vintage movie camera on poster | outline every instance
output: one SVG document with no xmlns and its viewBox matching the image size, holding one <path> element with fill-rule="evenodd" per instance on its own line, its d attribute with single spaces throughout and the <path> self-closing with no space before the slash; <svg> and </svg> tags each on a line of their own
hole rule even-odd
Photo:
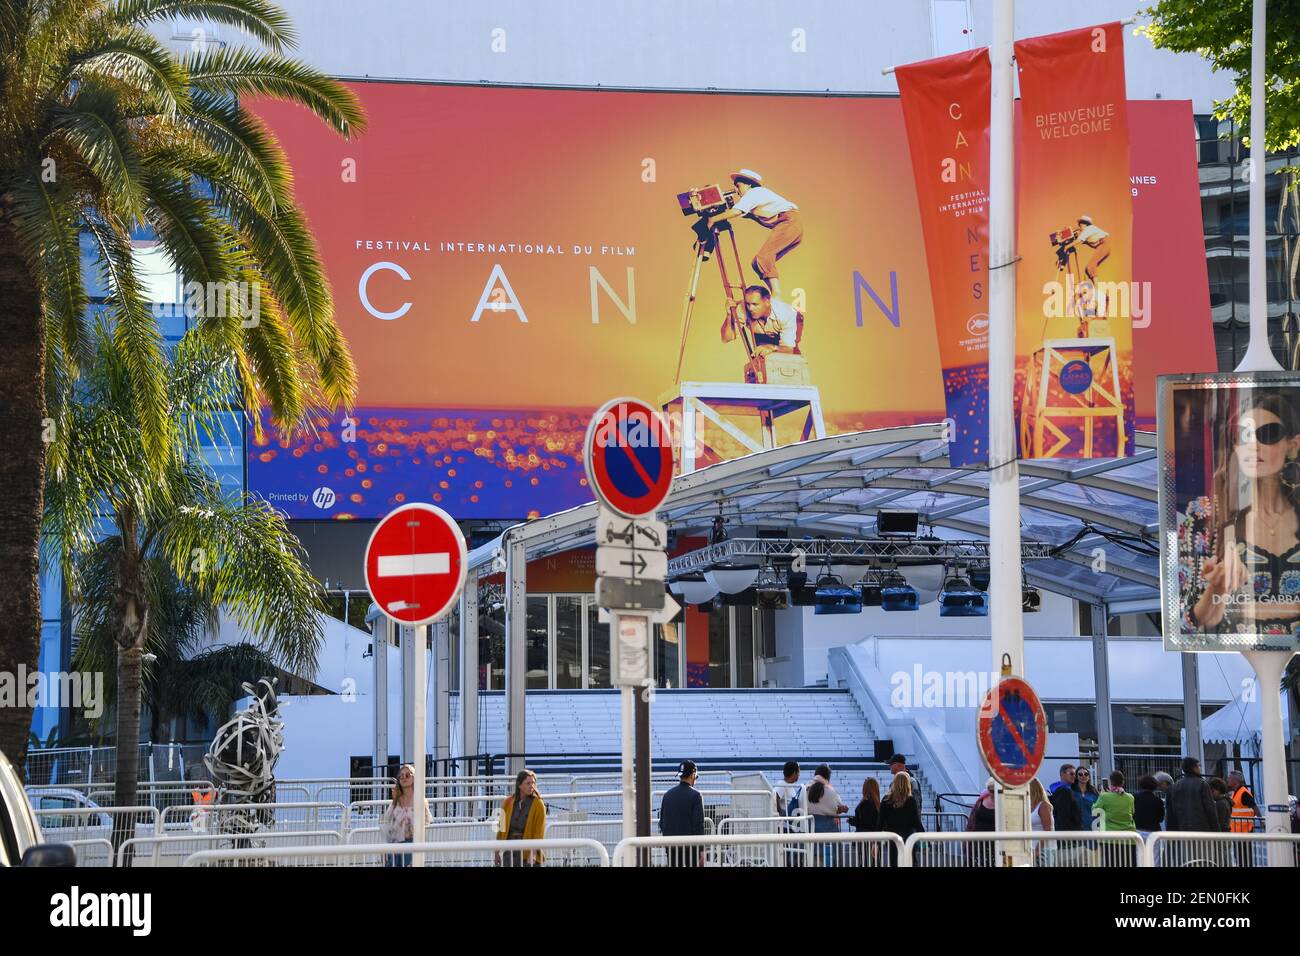
<svg viewBox="0 0 1300 956">
<path fill-rule="evenodd" d="M 716 242 L 716 236 L 708 226 L 709 218 L 721 214 L 734 206 L 739 193 L 733 188 L 726 188 L 717 184 L 701 187 L 694 187 L 676 196 L 684 216 L 697 216 L 697 221 L 692 227 L 701 246 L 711 253 Z"/>
<path fill-rule="evenodd" d="M 1073 228 L 1067 227 L 1061 230 L 1050 233 L 1049 239 L 1055 250 L 1059 270 L 1069 272 L 1071 268 L 1070 258 L 1073 254 L 1077 265 L 1077 253 L 1076 246 L 1078 234 Z"/>
</svg>

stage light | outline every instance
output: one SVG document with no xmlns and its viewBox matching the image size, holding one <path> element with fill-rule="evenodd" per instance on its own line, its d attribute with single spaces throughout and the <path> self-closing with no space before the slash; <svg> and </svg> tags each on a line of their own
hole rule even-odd
<svg viewBox="0 0 1300 956">
<path fill-rule="evenodd" d="M 984 591 L 976 589 L 969 581 L 958 573 L 946 581 L 939 598 L 941 617 L 988 616 L 988 596 Z"/>
<path fill-rule="evenodd" d="M 987 592 L 989 588 L 991 579 L 990 569 L 987 565 L 980 567 L 974 567 L 970 569 L 969 580 L 972 586 L 978 590 Z"/>
<path fill-rule="evenodd" d="M 731 594 L 743 592 L 754 585 L 758 577 L 760 570 L 758 566 L 722 566 L 709 569 L 704 574 L 705 580 L 715 587 L 719 592 Z"/>
<path fill-rule="evenodd" d="M 1022 613 L 1029 613 L 1038 612 L 1041 607 L 1041 595 L 1037 588 L 1026 585 L 1022 587 Z"/>
<path fill-rule="evenodd" d="M 916 590 L 918 604 L 927 604 L 936 601 L 942 588 L 947 568 L 941 563 L 936 564 L 927 564 L 905 565 L 900 570 L 907 583 Z"/>
<path fill-rule="evenodd" d="M 861 612 L 862 604 L 862 596 L 858 589 L 845 585 L 842 580 L 833 575 L 825 575 L 818 579 L 815 591 L 815 614 L 856 614 Z"/>
<path fill-rule="evenodd" d="M 767 610 L 777 610 L 784 609 L 789 606 L 789 596 L 784 583 L 774 567 L 770 564 L 764 566 L 760 571 L 755 586 L 758 607 Z"/>
<path fill-rule="evenodd" d="M 870 565 L 864 564 L 842 563 L 832 563 L 830 567 L 830 573 L 841 579 L 846 586 L 855 586 L 860 582 L 870 569 Z"/>
<path fill-rule="evenodd" d="M 699 605 L 709 601 L 718 594 L 718 589 L 711 583 L 705 580 L 704 575 L 697 573 L 681 576 L 669 586 L 674 588 L 674 593 L 680 594 L 686 603 L 694 605 Z"/>
<path fill-rule="evenodd" d="M 907 579 L 896 570 L 885 575 L 881 588 L 881 608 L 886 611 L 916 611 L 919 604 L 917 590 L 908 583 Z"/>
<path fill-rule="evenodd" d="M 859 588 L 862 598 L 863 607 L 879 607 L 882 603 L 882 590 L 879 576 L 873 573 L 860 583 Z"/>
</svg>

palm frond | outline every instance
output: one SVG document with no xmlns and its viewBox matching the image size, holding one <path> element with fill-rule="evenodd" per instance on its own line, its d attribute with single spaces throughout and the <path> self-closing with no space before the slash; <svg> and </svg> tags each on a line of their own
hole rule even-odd
<svg viewBox="0 0 1300 956">
<path fill-rule="evenodd" d="M 294 206 L 283 207 L 271 218 L 255 210 L 236 204 L 231 208 L 243 238 L 269 284 L 297 341 L 301 343 L 319 370 L 321 389 L 327 400 L 337 405 L 350 406 L 356 390 L 356 369 L 333 319 L 333 304 L 329 285 L 318 257 L 314 239 L 301 214 Z"/>
<path fill-rule="evenodd" d="M 84 321 L 87 299 L 82 272 L 77 209 L 69 190 L 40 176 L 16 180 L 10 187 L 12 210 L 11 219 L 20 250 L 41 287 L 46 310 L 47 332 L 58 357 L 53 369 L 58 381 L 66 381 L 89 359 L 91 346 Z"/>
<path fill-rule="evenodd" d="M 192 97 L 191 108 L 181 116 L 179 122 L 194 134 L 228 170 L 228 176 L 243 185 L 243 191 L 253 196 L 269 198 L 269 202 L 260 203 L 258 209 L 269 215 L 279 208 L 292 202 L 292 176 L 285 157 L 273 138 L 261 124 L 228 97 L 219 97 L 204 91 L 196 91 Z"/>
<path fill-rule="evenodd" d="M 319 615 L 324 609 L 321 587 L 308 570 L 304 552 L 282 517 L 262 502 L 204 496 L 169 515 L 160 530 L 159 546 L 182 580 L 228 611 L 281 666 L 302 674 L 314 674 L 323 627 Z"/>
<path fill-rule="evenodd" d="M 131 27 L 116 32 L 102 43 L 78 52 L 70 62 L 69 79 L 80 82 L 101 81 L 125 84 L 157 103 L 158 112 L 169 117 L 189 101 L 189 80 L 181 64 L 156 38 L 143 29 Z"/>
<path fill-rule="evenodd" d="M 102 86 L 87 85 L 80 88 L 70 106 L 59 105 L 52 109 L 50 128 L 44 144 L 47 149 L 59 146 L 70 152 L 96 180 L 101 194 L 111 198 L 116 211 L 133 224 L 142 220 L 144 204 L 140 162 L 132 142 L 132 135 L 115 93 Z"/>
<path fill-rule="evenodd" d="M 131 400 L 138 422 L 141 440 L 149 458 L 160 461 L 166 453 L 173 424 L 167 414 L 163 369 L 162 340 L 157 323 L 147 307 L 142 295 L 128 236 L 120 225 L 91 218 L 86 223 L 99 249 L 105 280 L 112 290 L 113 334 L 118 351 L 131 382 Z"/>
<path fill-rule="evenodd" d="M 197 21 L 206 20 L 216 24 L 232 26 L 254 38 L 276 52 L 295 47 L 297 40 L 291 20 L 281 8 L 267 0 L 119 0 L 116 13 L 120 22 L 138 24 L 177 19 Z"/>
<path fill-rule="evenodd" d="M 344 137 L 363 132 L 365 119 L 359 100 L 349 89 L 333 79 L 301 62 L 270 53 L 243 48 L 219 48 L 190 54 L 181 62 L 196 88 L 219 95 L 236 97 L 263 96 L 300 104 L 311 111 Z"/>
</svg>

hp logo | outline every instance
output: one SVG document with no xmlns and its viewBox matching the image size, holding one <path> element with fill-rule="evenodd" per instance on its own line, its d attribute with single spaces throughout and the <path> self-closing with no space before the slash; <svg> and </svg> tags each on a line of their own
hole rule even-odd
<svg viewBox="0 0 1300 956">
<path fill-rule="evenodd" d="M 328 487 L 320 487 L 313 492 L 312 499 L 313 504 L 319 509 L 324 510 L 330 509 L 336 502 L 336 496 L 332 489 Z"/>
</svg>

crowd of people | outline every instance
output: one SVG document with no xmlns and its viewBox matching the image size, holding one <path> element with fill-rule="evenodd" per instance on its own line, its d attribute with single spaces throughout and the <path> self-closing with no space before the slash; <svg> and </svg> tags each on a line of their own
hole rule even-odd
<svg viewBox="0 0 1300 956">
<path fill-rule="evenodd" d="M 1097 785 L 1089 768 L 1068 763 L 1059 766 L 1059 779 L 1046 789 L 1037 778 L 1029 786 L 1031 828 L 1035 832 L 1132 832 L 1144 838 L 1153 831 L 1250 833 L 1256 830 L 1258 808 L 1240 769 L 1230 770 L 1225 779 L 1204 777 L 1198 759 L 1187 757 L 1178 780 L 1163 771 L 1139 777 L 1136 793 L 1127 791 L 1125 774 L 1116 769 Z M 925 831 L 918 796 L 904 756 L 895 753 L 888 762 L 892 777 L 883 792 L 880 781 L 870 776 L 863 781 L 861 799 L 851 811 L 832 783 L 832 769 L 825 763 L 818 765 L 805 789 L 800 764 L 792 759 L 782 767 L 782 783 L 775 787 L 777 815 L 790 818 L 788 832 L 802 832 L 795 820 L 807 816 L 813 833 L 859 832 L 897 834 L 902 840 Z M 657 824 L 662 836 L 706 836 L 704 797 L 696 787 L 698 766 L 686 759 L 677 766 L 678 784 L 662 795 Z M 503 801 L 497 819 L 497 841 L 543 839 L 547 815 L 534 770 L 519 771 L 512 794 Z M 1036 841 L 1033 850 L 1040 865 L 1133 864 L 1137 846 L 1081 838 L 1076 841 Z M 409 843 L 412 839 L 414 769 L 403 764 L 380 824 L 386 843 Z M 818 849 L 820 865 L 886 864 L 886 851 L 877 846 L 826 844 Z M 972 832 L 996 831 L 996 781 L 990 778 L 970 809 L 965 830 Z M 539 866 L 544 860 L 540 850 L 504 850 L 494 860 L 500 866 Z M 1216 850 L 1216 864 L 1253 866 L 1252 846 L 1243 844 Z M 703 859 L 702 847 L 670 849 L 669 865 L 698 866 Z M 963 852 L 974 856 L 976 865 L 994 865 L 995 846 L 991 842 L 968 845 Z M 804 849 L 793 845 L 785 850 L 789 865 L 809 865 Z M 410 853 L 386 855 L 385 866 L 410 866 Z M 887 846 L 888 865 L 897 864 L 893 843 Z M 425 821 L 433 822 L 425 806 Z"/>
</svg>

